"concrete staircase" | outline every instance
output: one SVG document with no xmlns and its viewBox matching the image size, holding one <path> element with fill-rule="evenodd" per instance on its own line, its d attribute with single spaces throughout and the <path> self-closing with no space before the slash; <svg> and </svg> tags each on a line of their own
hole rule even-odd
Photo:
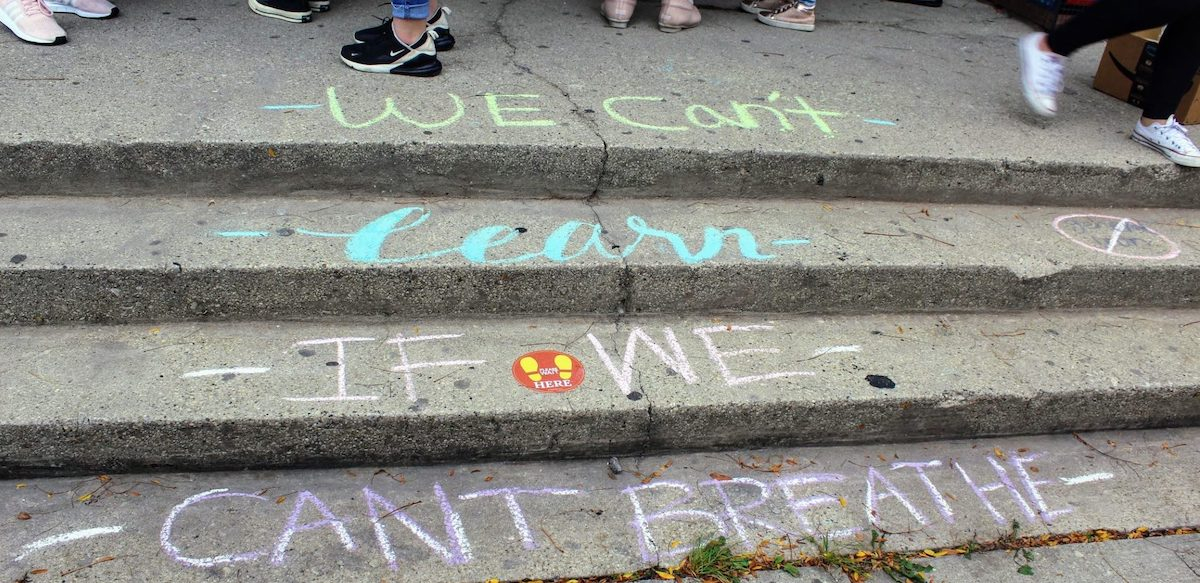
<svg viewBox="0 0 1200 583">
<path fill-rule="evenodd" d="M 1196 322 L 1200 320 L 1200 260 L 1191 241 L 1200 212 L 1174 209 L 1104 210 L 836 201 L 540 200 L 173 199 L 19 197 L 3 201 L 9 264 L 1 271 L 5 392 L 12 404 L 3 411 L 3 474 L 223 469 L 599 456 L 704 448 L 900 441 L 1194 424 L 1200 417 Z M 551 392 L 532 387 L 520 357 L 545 349 L 574 357 L 576 381 Z"/>
</svg>

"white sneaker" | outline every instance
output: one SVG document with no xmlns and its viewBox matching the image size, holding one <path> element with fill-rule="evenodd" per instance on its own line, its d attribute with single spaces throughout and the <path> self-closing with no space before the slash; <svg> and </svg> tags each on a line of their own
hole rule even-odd
<svg viewBox="0 0 1200 583">
<path fill-rule="evenodd" d="M 1200 150 L 1188 136 L 1188 130 L 1178 122 L 1173 114 L 1167 120 L 1165 124 L 1152 124 L 1146 127 L 1139 121 L 1135 124 L 1132 139 L 1159 152 L 1176 164 L 1188 167 L 1200 167 Z"/>
<path fill-rule="evenodd" d="M 119 9 L 107 0 L 46 0 L 47 7 L 54 13 L 72 13 L 84 18 L 95 19 L 105 19 L 117 17 L 119 13 Z"/>
<path fill-rule="evenodd" d="M 1051 52 L 1043 52 L 1038 45 L 1045 34 L 1035 33 L 1023 37 L 1019 42 L 1019 51 L 1022 87 L 1026 101 L 1037 114 L 1048 117 L 1054 116 L 1057 111 L 1057 97 L 1063 88 L 1063 66 L 1066 58 Z"/>
<path fill-rule="evenodd" d="M 66 33 L 55 21 L 51 12 L 43 0 L 0 0 L 0 24 L 6 25 L 18 38 L 31 43 L 49 45 L 58 45 L 66 42 Z"/>
</svg>

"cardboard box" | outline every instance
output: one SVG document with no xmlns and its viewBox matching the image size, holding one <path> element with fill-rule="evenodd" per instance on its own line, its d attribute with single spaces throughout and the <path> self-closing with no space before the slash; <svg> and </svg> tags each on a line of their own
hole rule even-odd
<svg viewBox="0 0 1200 583">
<path fill-rule="evenodd" d="M 1069 18 L 1095 3 L 1096 0 L 992 0 L 993 4 L 1006 10 L 1012 15 L 1030 22 L 1048 31 L 1053 30 L 1064 23 Z"/>
<path fill-rule="evenodd" d="M 1152 75 L 1158 44 L 1162 29 L 1160 28 L 1125 35 L 1108 40 L 1093 83 L 1094 88 L 1136 106 L 1141 106 Z M 1200 100 L 1198 94 L 1200 90 L 1200 75 L 1197 75 L 1192 88 L 1183 98 L 1175 114 L 1181 124 L 1200 124 Z"/>
</svg>

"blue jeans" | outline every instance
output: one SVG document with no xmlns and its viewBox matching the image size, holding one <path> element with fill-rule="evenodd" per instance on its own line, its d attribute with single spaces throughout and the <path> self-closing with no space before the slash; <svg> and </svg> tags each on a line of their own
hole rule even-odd
<svg viewBox="0 0 1200 583">
<path fill-rule="evenodd" d="M 799 4 L 807 9 L 815 9 L 816 0 L 798 0 Z"/>
<path fill-rule="evenodd" d="M 409 20 L 426 20 L 430 17 L 429 4 L 429 0 L 391 0 L 392 4 L 392 15 L 394 19 Z"/>
</svg>

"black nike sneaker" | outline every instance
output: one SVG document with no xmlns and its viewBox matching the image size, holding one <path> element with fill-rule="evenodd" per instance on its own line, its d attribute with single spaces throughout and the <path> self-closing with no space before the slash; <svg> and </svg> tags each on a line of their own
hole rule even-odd
<svg viewBox="0 0 1200 583">
<path fill-rule="evenodd" d="M 344 46 L 341 51 L 341 58 L 347 65 L 357 70 L 368 72 L 387 73 L 425 77 L 437 76 L 443 68 L 437 57 L 433 36 L 426 32 L 411 47 L 397 40 L 394 34 L 389 34 L 371 43 L 358 43 Z"/>
<path fill-rule="evenodd" d="M 437 51 L 442 52 L 452 49 L 455 45 L 455 38 L 451 35 L 448 17 L 451 13 L 450 8 L 441 7 L 427 20 L 427 31 L 433 36 Z M 380 25 L 356 31 L 354 37 L 355 42 L 369 44 L 392 34 L 391 20 L 390 18 L 383 21 Z"/>
<path fill-rule="evenodd" d="M 312 18 L 312 12 L 307 0 L 247 0 L 251 10 L 258 14 L 291 22 L 302 23 L 310 22 Z"/>
</svg>

